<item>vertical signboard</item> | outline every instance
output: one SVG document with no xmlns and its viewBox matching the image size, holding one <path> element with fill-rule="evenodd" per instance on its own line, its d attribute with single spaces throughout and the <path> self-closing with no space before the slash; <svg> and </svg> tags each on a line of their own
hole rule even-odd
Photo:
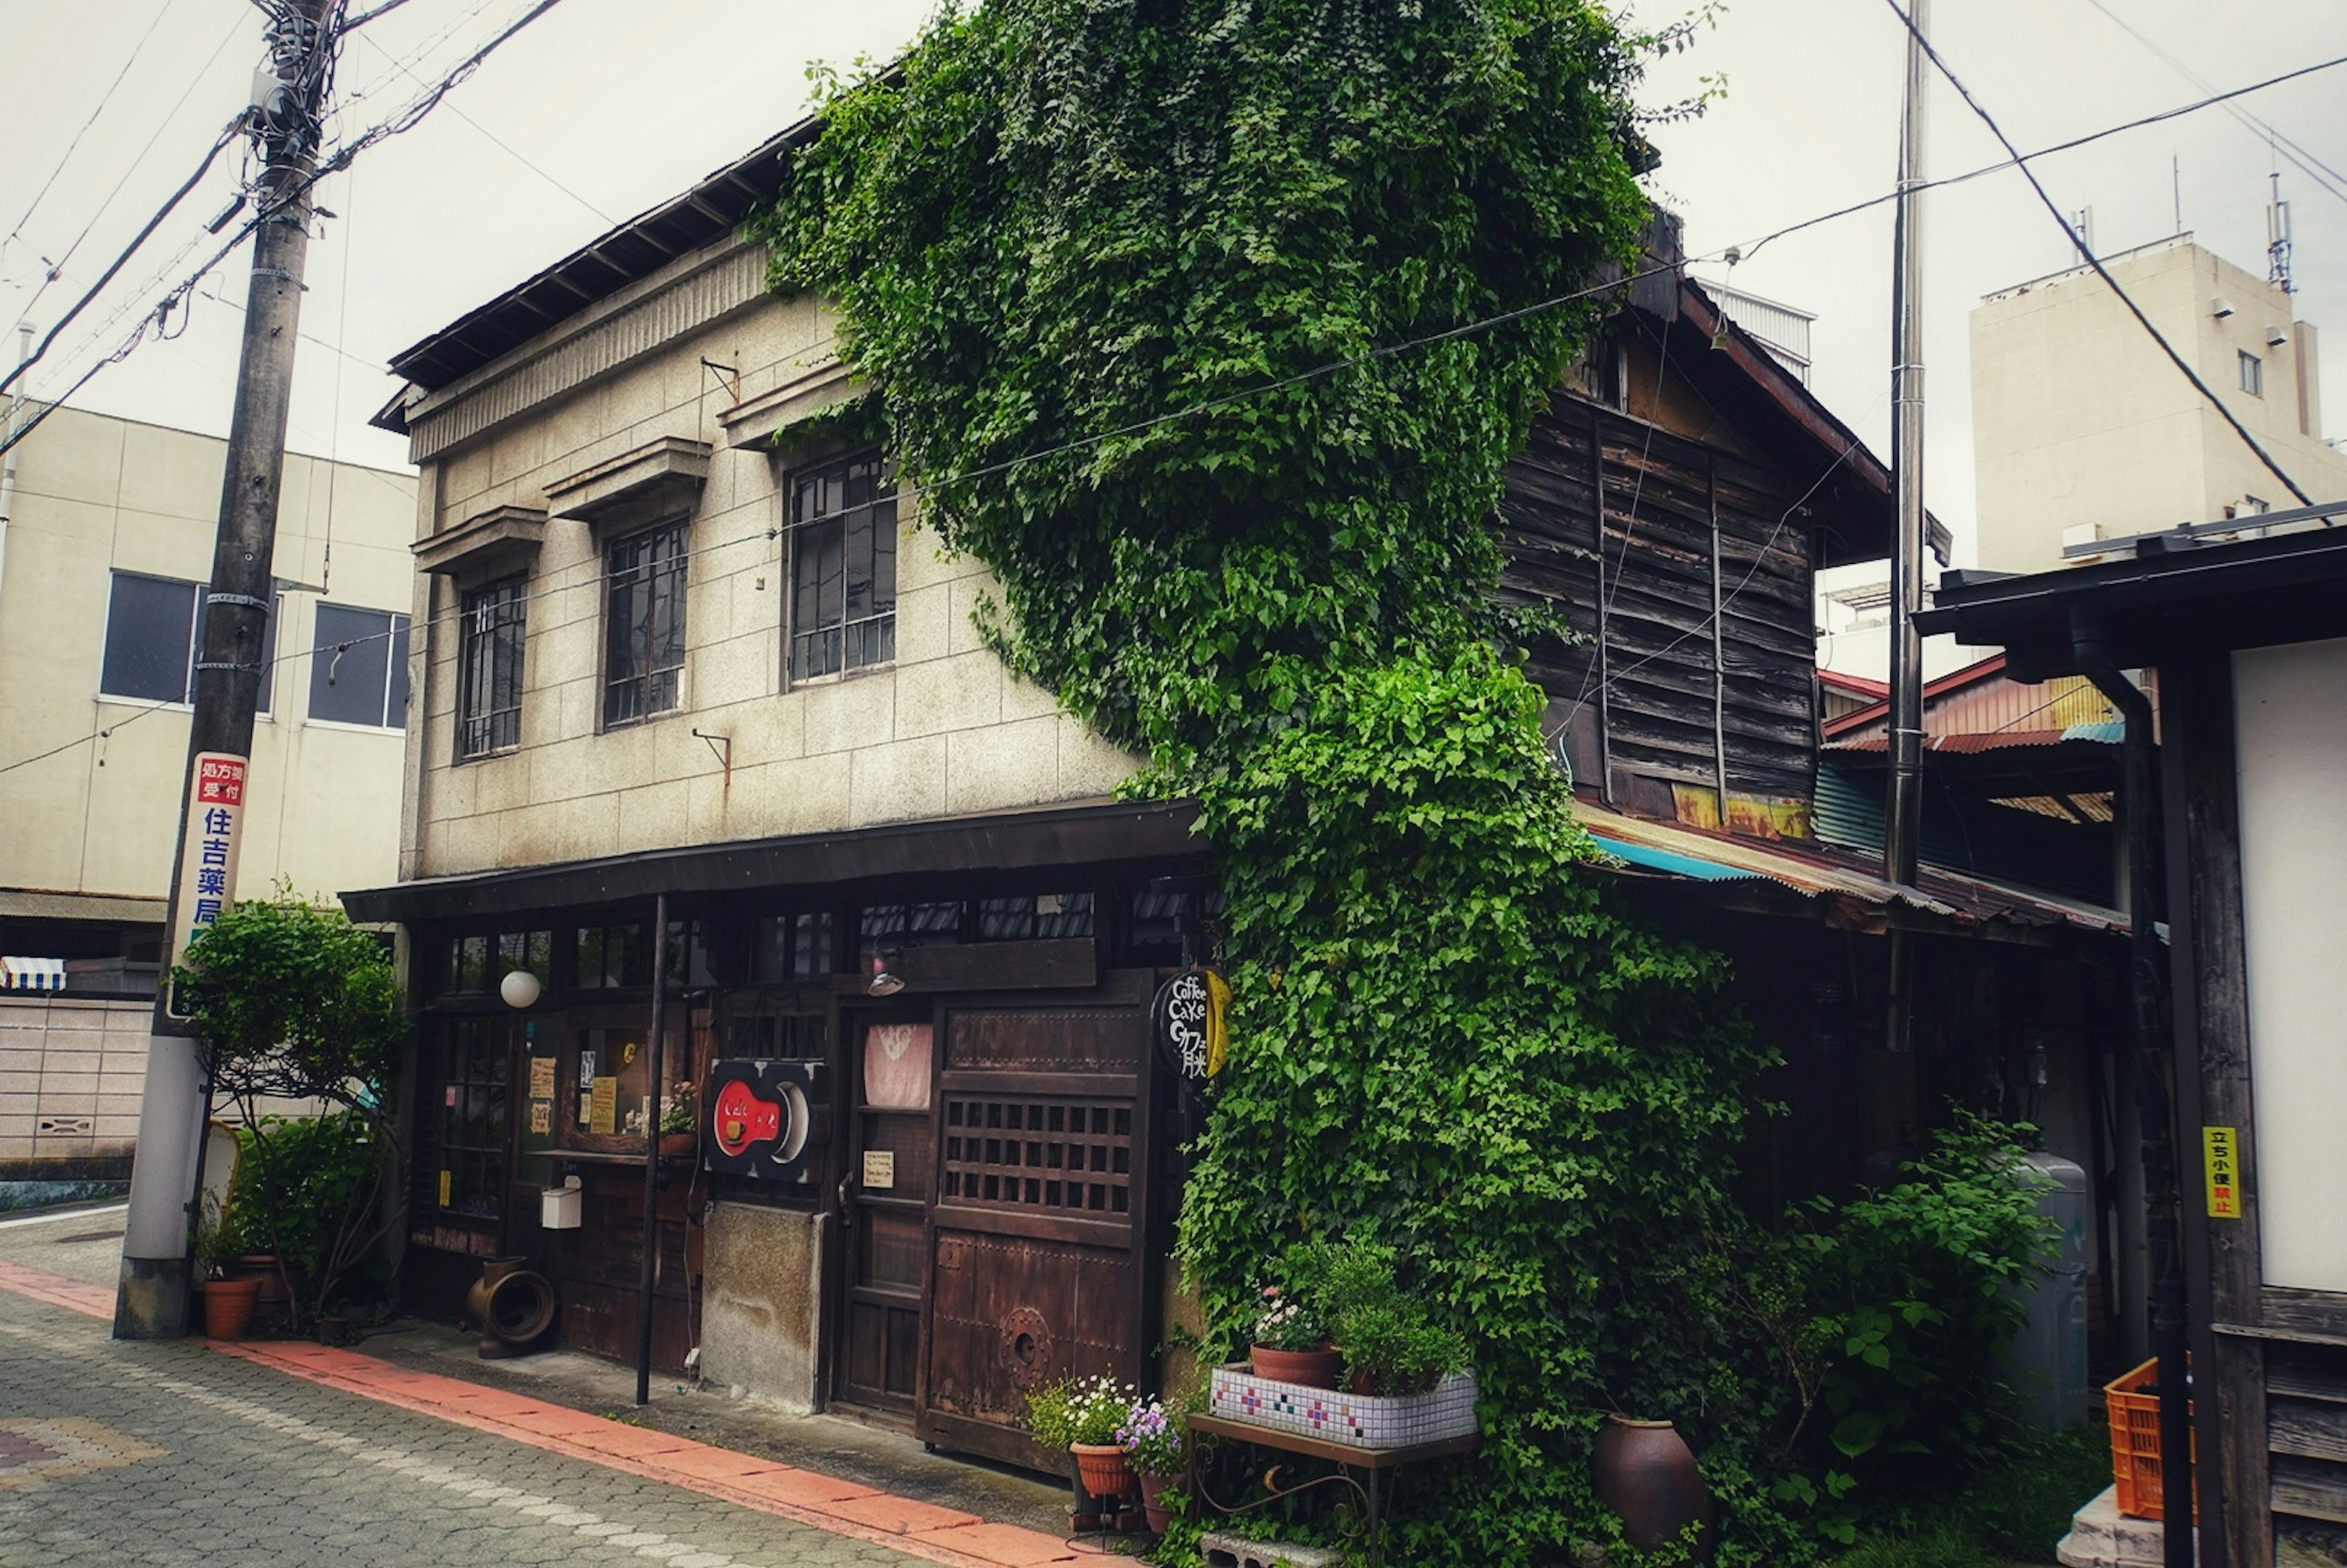
<svg viewBox="0 0 2347 1568">
<path fill-rule="evenodd" d="M 2211 1218 L 2237 1219 L 2241 1217 L 2236 1134 L 2233 1127 L 2204 1126 L 2204 1153 L 2207 1180 L 2208 1214 Z"/>
<path fill-rule="evenodd" d="M 241 815 L 245 805 L 248 759 L 229 753 L 200 753 L 190 772 L 179 880 L 174 901 L 175 920 L 164 957 L 166 979 L 183 959 L 189 944 L 218 919 L 233 899 Z M 190 1015 L 173 986 L 165 1008 L 169 1017 L 184 1020 Z"/>
</svg>

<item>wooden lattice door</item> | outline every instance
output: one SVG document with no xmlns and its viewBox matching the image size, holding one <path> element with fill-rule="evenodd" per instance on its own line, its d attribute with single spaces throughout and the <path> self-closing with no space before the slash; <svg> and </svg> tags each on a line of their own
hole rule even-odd
<svg viewBox="0 0 2347 1568">
<path fill-rule="evenodd" d="M 1154 1273 L 1147 1257 L 1149 1082 L 1144 988 L 1133 999 L 1090 1007 L 948 1008 L 935 1122 L 937 1158 L 926 1368 L 917 1430 L 938 1445 L 1020 1463 L 1061 1468 L 1065 1457 L 1045 1455 L 1018 1429 L 1027 1392 L 1058 1377 L 1105 1373 L 1145 1386 L 1151 1382 L 1148 1304 Z"/>
</svg>

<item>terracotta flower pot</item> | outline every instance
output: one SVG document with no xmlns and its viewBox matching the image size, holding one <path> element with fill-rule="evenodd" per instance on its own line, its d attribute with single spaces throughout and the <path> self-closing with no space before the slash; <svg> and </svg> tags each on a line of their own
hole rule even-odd
<svg viewBox="0 0 2347 1568">
<path fill-rule="evenodd" d="M 1257 1345 L 1251 1347 L 1251 1365 L 1255 1375 L 1267 1379 L 1320 1389 L 1335 1389 L 1343 1368 L 1343 1352 L 1327 1346 L 1307 1351 L 1287 1351 Z"/>
<path fill-rule="evenodd" d="M 237 1340 L 244 1338 L 264 1281 L 258 1277 L 207 1280 L 202 1286 L 203 1316 L 206 1336 L 219 1340 Z"/>
<path fill-rule="evenodd" d="M 1714 1503 L 1690 1448 L 1668 1421 L 1635 1420 L 1614 1413 L 1599 1434 L 1594 1458 L 1594 1482 L 1601 1499 L 1621 1517 L 1627 1543 L 1642 1553 L 1655 1553 L 1676 1542 L 1690 1525 L 1696 1526 L 1695 1562 L 1710 1560 Z"/>
<path fill-rule="evenodd" d="M 1131 1496 L 1133 1491 L 1133 1478 L 1125 1451 L 1117 1445 L 1072 1444 L 1070 1450 L 1074 1454 L 1084 1490 L 1093 1498 L 1104 1502 Z"/>
<path fill-rule="evenodd" d="M 659 1139 L 659 1152 L 663 1156 L 680 1156 L 693 1153 L 698 1147 L 698 1132 L 688 1131 L 680 1132 L 663 1132 Z"/>
<path fill-rule="evenodd" d="M 1169 1491 L 1177 1495 L 1181 1494 L 1180 1476 L 1143 1473 L 1138 1475 L 1148 1528 L 1152 1533 L 1163 1535 L 1170 1526 L 1172 1513 L 1165 1498 Z"/>
</svg>

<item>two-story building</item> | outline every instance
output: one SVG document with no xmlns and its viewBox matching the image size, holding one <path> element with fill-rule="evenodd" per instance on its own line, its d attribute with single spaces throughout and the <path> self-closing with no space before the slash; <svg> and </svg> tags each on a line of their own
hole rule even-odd
<svg viewBox="0 0 2347 1568">
<path fill-rule="evenodd" d="M 743 216 L 778 188 L 802 126 L 542 272 L 397 356 L 407 387 L 382 415 L 420 466 L 414 687 L 399 883 L 345 895 L 354 916 L 402 924 L 419 1035 L 407 1290 L 417 1309 L 452 1317 L 485 1255 L 525 1252 L 556 1281 L 564 1343 L 631 1354 L 644 1249 L 655 1248 L 654 1358 L 797 1409 L 838 1404 L 907 1420 L 938 1446 L 1032 1460 L 1017 1422 L 1020 1390 L 1071 1370 L 1147 1377 L 1181 1302 L 1165 1261 L 1185 1116 L 1152 1053 L 1149 1005 L 1163 979 L 1216 939 L 1211 857 L 1181 804 L 1115 797 L 1137 764 L 1005 669 L 973 622 L 990 586 L 981 564 L 946 553 L 889 469 L 866 389 L 840 361 L 825 302 L 769 293 L 764 253 L 736 236 Z M 1558 745 L 1618 872 L 1738 895 L 1831 949 L 1901 920 L 1965 937 L 2016 926 L 2014 906 L 1974 888 L 1905 897 L 1809 843 L 1817 741 L 1811 574 L 1887 548 L 1888 475 L 1862 444 L 1694 283 L 1668 273 L 1625 285 L 1614 329 L 1542 418 L 1508 481 L 1506 592 L 1561 604 L 1587 640 L 1535 651 Z M 682 1156 L 667 1170 L 655 1236 L 642 1225 L 646 1122 L 721 1059 L 812 1061 L 822 1106 L 804 1181 L 720 1175 Z M 576 1180 L 582 1223 L 542 1230 L 540 1192 Z M 528 1008 L 505 1006 L 499 981 L 518 968 L 540 982 Z M 651 1040 L 655 945 L 673 982 Z M 1810 1031 L 1819 1009 L 1796 985 L 1780 1012 Z M 1702 856 L 1759 856 L 1762 872 Z"/>
</svg>

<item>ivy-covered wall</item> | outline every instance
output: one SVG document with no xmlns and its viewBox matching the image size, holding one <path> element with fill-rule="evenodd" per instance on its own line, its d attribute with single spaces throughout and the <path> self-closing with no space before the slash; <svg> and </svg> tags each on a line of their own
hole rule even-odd
<svg viewBox="0 0 2347 1568">
<path fill-rule="evenodd" d="M 1003 585 L 989 630 L 1008 660 L 1104 735 L 1153 759 L 1142 788 L 1196 799 L 1229 897 L 1234 1048 L 1185 1196 L 1179 1241 L 1215 1336 L 1232 1336 L 1277 1248 L 1302 1235 L 1372 1233 L 1402 1247 L 1443 1318 L 1471 1336 L 1488 1404 L 1482 1459 L 1408 1480 L 1392 1562 L 1430 1564 L 1540 1562 L 1610 1528 L 1587 1483 L 1588 1441 L 1602 1410 L 1705 1418 L 1720 1376 L 1670 1308 L 1687 1255 L 1732 1210 L 1726 1190 L 1767 1056 L 1724 1005 L 1725 963 L 1632 919 L 1582 865 L 1592 850 L 1540 731 L 1542 694 L 1521 674 L 1520 634 L 1491 609 L 1501 564 L 1492 521 L 1504 466 L 1593 324 L 1592 275 L 1627 254 L 1645 212 L 1630 96 L 1643 44 L 1584 0 L 1004 0 L 940 20 L 891 72 L 830 91 L 825 131 L 753 232 L 772 245 L 774 285 L 837 301 L 847 356 L 883 395 L 895 457 L 946 543 L 984 560 Z M 1724 1442 L 1711 1462 L 1733 1505 L 1741 1459 Z"/>
</svg>

